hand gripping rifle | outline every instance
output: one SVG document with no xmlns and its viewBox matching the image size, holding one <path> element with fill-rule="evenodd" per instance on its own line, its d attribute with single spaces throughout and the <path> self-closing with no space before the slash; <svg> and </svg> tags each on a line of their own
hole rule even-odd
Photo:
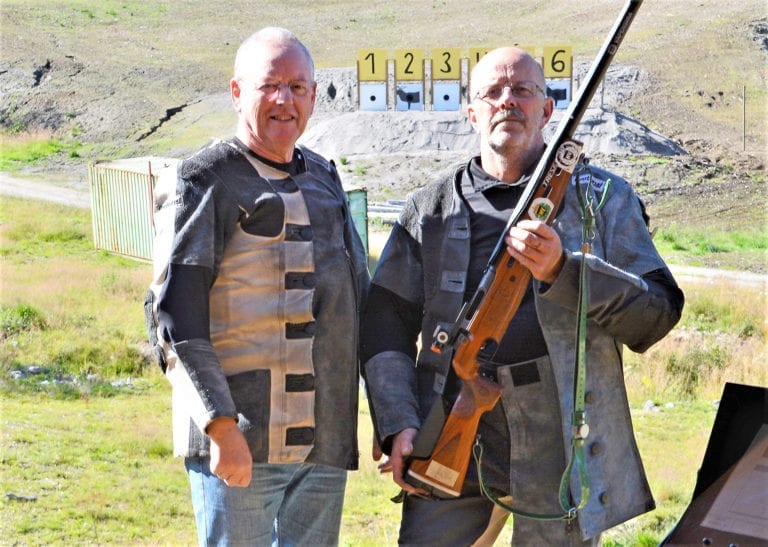
<svg viewBox="0 0 768 547">
<path fill-rule="evenodd" d="M 572 174 L 581 156 L 582 144 L 572 138 L 579 123 L 643 0 L 629 0 L 625 6 L 538 164 L 492 253 L 476 292 L 463 306 L 451 331 L 438 327 L 433 336 L 432 351 L 453 350 L 452 369 L 461 382 L 460 392 L 445 420 L 446 402 L 440 396 L 417 438 L 406 476 L 406 481 L 441 498 L 452 498 L 460 495 L 481 415 L 496 406 L 501 394 L 501 385 L 479 374 L 480 362 L 492 356 L 519 306 L 531 277 L 530 271 L 510 257 L 504 245 L 504 234 L 522 219 L 537 219 L 551 224 L 559 208 Z"/>
</svg>

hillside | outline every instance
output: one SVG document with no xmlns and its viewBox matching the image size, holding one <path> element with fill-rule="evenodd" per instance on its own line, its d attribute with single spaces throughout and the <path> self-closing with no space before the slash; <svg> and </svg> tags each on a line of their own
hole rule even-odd
<svg viewBox="0 0 768 547">
<path fill-rule="evenodd" d="M 473 148 L 472 134 L 446 141 L 446 134 L 467 133 L 461 114 L 438 116 L 434 113 L 388 113 L 380 118 L 357 112 L 354 67 L 357 49 L 409 47 L 488 47 L 512 43 L 535 45 L 568 44 L 573 48 L 575 66 L 586 71 L 624 3 L 616 0 L 583 0 L 577 3 L 531 0 L 502 3 L 486 0 L 474 1 L 469 15 L 466 2 L 450 1 L 369 3 L 360 1 L 277 2 L 219 1 L 122 2 L 107 0 L 95 4 L 78 0 L 4 0 L 0 6 L 2 18 L 2 58 L 0 62 L 0 123 L 9 139 L 31 134 L 51 134 L 83 143 L 79 158 L 57 157 L 27 173 L 84 186 L 88 160 L 150 155 L 185 156 L 212 136 L 230 136 L 235 118 L 226 95 L 234 51 L 244 36 L 265 25 L 280 25 L 292 29 L 311 47 L 317 63 L 320 97 L 307 141 L 338 161 L 345 159 L 345 181 L 365 186 L 373 198 L 399 197 Z M 765 204 L 768 30 L 765 3 L 761 0 L 645 0 L 619 53 L 591 121 L 582 125 L 582 133 L 597 143 L 590 152 L 595 160 L 629 178 L 648 202 L 656 221 L 728 226 Z M 396 135 L 383 150 L 382 134 Z M 329 97 L 327 81 L 334 82 L 335 99 Z M 619 146 L 607 147 L 624 131 Z"/>
</svg>

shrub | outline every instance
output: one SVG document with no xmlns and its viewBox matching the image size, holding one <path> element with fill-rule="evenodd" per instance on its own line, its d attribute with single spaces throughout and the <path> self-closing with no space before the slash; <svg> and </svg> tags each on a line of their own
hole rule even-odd
<svg viewBox="0 0 768 547">
<path fill-rule="evenodd" d="M 44 330 L 47 326 L 46 322 L 41 312 L 31 306 L 22 304 L 13 307 L 5 306 L 0 307 L 0 327 L 5 338 L 24 332 L 34 330 Z"/>
<path fill-rule="evenodd" d="M 731 360 L 729 353 L 717 345 L 710 348 L 696 346 L 688 348 L 683 354 L 673 353 L 669 355 L 666 365 L 666 371 L 669 375 L 670 388 L 683 398 L 692 399 L 697 396 L 698 390 L 704 381 L 710 379 L 713 372 L 723 370 Z"/>
</svg>

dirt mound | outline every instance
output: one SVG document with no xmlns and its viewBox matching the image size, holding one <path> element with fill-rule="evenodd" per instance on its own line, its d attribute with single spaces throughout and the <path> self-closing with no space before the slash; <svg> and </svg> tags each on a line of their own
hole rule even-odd
<svg viewBox="0 0 768 547">
<path fill-rule="evenodd" d="M 303 137 L 302 142 L 309 147 L 327 156 L 335 158 L 366 154 L 381 154 L 461 152 L 477 152 L 479 143 L 478 137 L 462 112 L 353 112 L 320 117 Z M 584 151 L 588 154 L 644 155 L 669 156 L 686 154 L 685 150 L 673 141 L 626 116 L 614 111 L 592 108 L 587 111 L 574 137 L 584 143 Z M 552 136 L 564 113 L 558 110 L 545 130 L 547 137 Z"/>
<path fill-rule="evenodd" d="M 478 137 L 462 112 L 417 111 L 403 112 L 360 112 L 357 108 L 357 87 L 354 69 L 318 70 L 318 98 L 313 122 L 301 142 L 321 153 L 334 158 L 365 154 L 408 154 L 454 152 L 473 152 L 478 150 Z M 646 87 L 646 77 L 638 68 L 616 65 L 608 71 L 602 88 L 583 118 L 575 137 L 584 143 L 584 151 L 589 154 L 618 154 L 671 156 L 687 153 L 678 144 L 627 116 L 613 110 L 618 105 L 628 103 L 633 93 Z M 547 137 L 552 135 L 566 111 L 556 110 L 552 120 L 545 130 Z M 588 64 L 578 64 L 576 68 L 576 81 L 588 71 Z"/>
</svg>

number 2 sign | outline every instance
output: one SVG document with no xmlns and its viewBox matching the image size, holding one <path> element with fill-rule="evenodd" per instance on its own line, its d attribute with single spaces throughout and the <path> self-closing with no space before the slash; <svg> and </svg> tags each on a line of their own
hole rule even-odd
<svg viewBox="0 0 768 547">
<path fill-rule="evenodd" d="M 424 79 L 424 51 L 419 49 L 412 49 L 399 49 L 395 50 L 395 79 L 402 81 L 418 81 Z"/>
</svg>

